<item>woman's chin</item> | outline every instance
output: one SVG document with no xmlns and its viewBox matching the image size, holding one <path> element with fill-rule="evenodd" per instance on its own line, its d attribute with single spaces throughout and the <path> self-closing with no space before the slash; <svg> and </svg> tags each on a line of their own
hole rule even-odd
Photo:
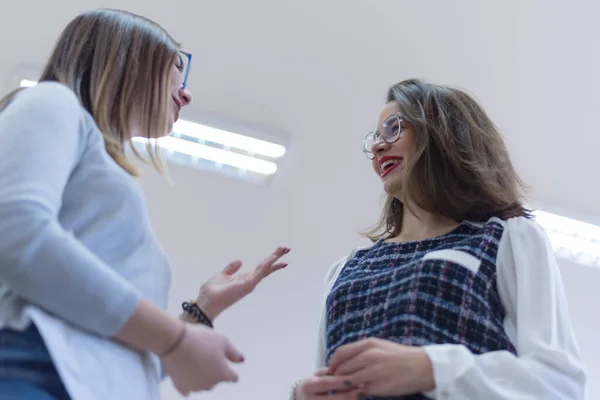
<svg viewBox="0 0 600 400">
<path fill-rule="evenodd" d="M 166 132 L 165 132 L 157 137 L 156 139 L 158 139 L 170 136 L 173 132 L 173 126 L 171 123 L 167 128 Z"/>
<path fill-rule="evenodd" d="M 390 177 L 392 179 L 384 179 L 383 182 L 383 188 L 384 190 L 387 194 L 392 196 L 397 197 L 401 191 L 402 186 L 402 182 L 401 179 L 394 179 Z"/>
</svg>

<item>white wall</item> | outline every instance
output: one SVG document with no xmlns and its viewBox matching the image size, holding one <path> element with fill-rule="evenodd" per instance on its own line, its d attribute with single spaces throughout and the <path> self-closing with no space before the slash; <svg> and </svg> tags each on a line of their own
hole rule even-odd
<svg viewBox="0 0 600 400">
<path fill-rule="evenodd" d="M 372 211 L 348 215 L 346 207 L 336 207 L 329 191 L 318 196 L 318 183 L 289 191 L 259 187 L 220 178 L 214 175 L 173 167 L 172 172 L 175 185 L 170 187 L 150 171 L 144 173 L 142 185 L 147 195 L 154 226 L 165 248 L 171 256 L 174 268 L 170 310 L 177 314 L 182 300 L 194 296 L 201 282 L 232 259 L 241 258 L 249 268 L 279 244 L 293 247 L 289 256 L 290 266 L 267 281 L 254 293 L 217 320 L 217 328 L 231 337 L 234 343 L 242 349 L 248 359 L 244 366 L 237 368 L 242 380 L 236 385 L 220 385 L 213 393 L 191 396 L 213 400 L 248 399 L 283 399 L 295 379 L 312 371 L 316 333 L 316 322 L 324 274 L 329 265 L 352 247 L 365 242 L 355 233 L 377 216 L 378 195 L 372 198 Z M 589 369 L 589 399 L 600 398 L 600 348 L 596 343 L 600 323 L 595 317 L 600 300 L 600 270 L 560 261 L 575 331 L 581 347 L 583 359 Z M 170 400 L 179 398 L 168 381 L 163 388 L 164 399 Z"/>
</svg>

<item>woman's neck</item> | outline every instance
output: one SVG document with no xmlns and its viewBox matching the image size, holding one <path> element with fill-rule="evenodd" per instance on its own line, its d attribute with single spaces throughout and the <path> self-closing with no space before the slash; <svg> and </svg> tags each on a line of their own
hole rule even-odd
<svg viewBox="0 0 600 400">
<path fill-rule="evenodd" d="M 387 240 L 390 242 L 402 242 L 417 241 L 442 236 L 449 233 L 458 227 L 459 222 L 453 220 L 436 214 L 429 213 L 412 206 L 410 208 L 404 205 L 403 210 L 402 224 L 400 234 Z"/>
</svg>

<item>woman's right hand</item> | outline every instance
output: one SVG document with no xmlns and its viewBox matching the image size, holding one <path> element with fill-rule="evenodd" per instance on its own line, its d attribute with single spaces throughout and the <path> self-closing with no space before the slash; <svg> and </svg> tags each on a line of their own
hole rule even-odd
<svg viewBox="0 0 600 400">
<path fill-rule="evenodd" d="M 202 391 L 211 389 L 220 382 L 234 382 L 238 381 L 238 376 L 230 367 L 229 362 L 239 363 L 243 361 L 243 356 L 231 343 L 226 337 L 212 330 L 201 325 L 187 325 L 185 335 L 173 352 L 161 359 L 165 370 L 171 378 L 174 385 L 181 394 L 185 396 L 192 392 Z"/>
<path fill-rule="evenodd" d="M 329 368 L 323 368 L 310 377 L 306 378 L 297 385 L 294 392 L 294 400 L 356 400 L 361 392 L 360 388 L 354 387 L 347 377 L 329 375 Z"/>
</svg>

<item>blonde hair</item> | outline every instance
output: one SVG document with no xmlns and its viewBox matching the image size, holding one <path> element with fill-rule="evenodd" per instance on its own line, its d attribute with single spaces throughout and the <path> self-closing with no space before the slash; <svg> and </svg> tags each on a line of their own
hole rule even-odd
<svg viewBox="0 0 600 400">
<path fill-rule="evenodd" d="M 103 135 L 107 152 L 124 169 L 133 176 L 137 175 L 136 169 L 125 156 L 125 144 L 131 145 L 132 134 L 130 125 L 133 117 L 146 138 L 157 138 L 166 134 L 169 126 L 168 88 L 170 68 L 181 46 L 161 27 L 149 19 L 124 11 L 108 9 L 98 9 L 81 14 L 69 23 L 60 36 L 39 80 L 60 82 L 68 87 L 75 93 L 83 107 L 91 114 Z M 159 156 L 158 148 L 149 146 L 151 160 L 156 169 L 162 172 L 164 168 Z M 0 109 L 7 104 L 17 91 L 0 101 Z M 140 157 L 139 153 L 131 146 L 135 154 Z"/>
</svg>

